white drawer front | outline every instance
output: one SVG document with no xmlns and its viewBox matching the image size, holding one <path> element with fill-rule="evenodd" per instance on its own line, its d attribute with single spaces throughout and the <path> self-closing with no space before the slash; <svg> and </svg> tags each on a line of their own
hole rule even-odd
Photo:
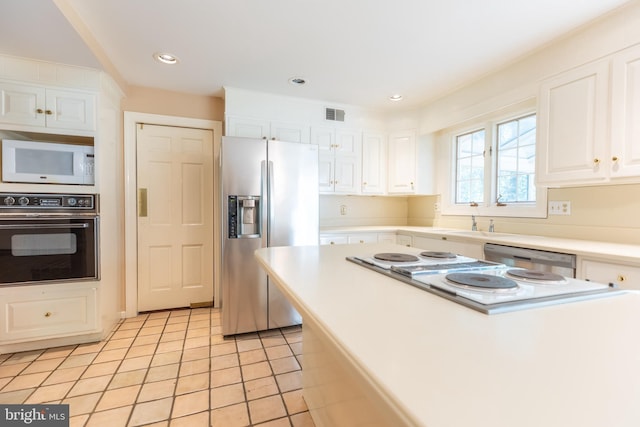
<svg viewBox="0 0 640 427">
<path fill-rule="evenodd" d="M 95 288 L 74 291 L 62 292 L 43 293 L 37 297 L 10 297 L 5 299 L 2 308 L 4 321 L 0 333 L 0 341 L 14 341 L 34 338 L 63 336 L 81 332 L 96 330 L 97 324 L 97 292 Z"/>
</svg>

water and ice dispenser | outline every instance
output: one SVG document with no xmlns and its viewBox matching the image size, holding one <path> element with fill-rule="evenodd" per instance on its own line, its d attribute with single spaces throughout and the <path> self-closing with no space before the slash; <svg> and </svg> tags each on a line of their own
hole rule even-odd
<svg viewBox="0 0 640 427">
<path fill-rule="evenodd" d="M 230 195 L 228 198 L 228 238 L 261 238 L 260 203 L 260 196 L 250 196 Z"/>
</svg>

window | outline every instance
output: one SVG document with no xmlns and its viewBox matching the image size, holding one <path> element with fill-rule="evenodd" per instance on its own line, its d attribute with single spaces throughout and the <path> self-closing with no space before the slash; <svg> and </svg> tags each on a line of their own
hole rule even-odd
<svg viewBox="0 0 640 427">
<path fill-rule="evenodd" d="M 496 185 L 497 201 L 504 203 L 535 203 L 536 199 L 535 180 L 536 116 L 533 114 L 528 116 L 508 121 L 497 125 L 497 170 Z"/>
<path fill-rule="evenodd" d="M 519 111 L 515 111 L 508 115 L 504 113 L 489 115 L 480 121 L 471 122 L 450 130 L 444 134 L 451 144 L 451 179 L 449 188 L 443 189 L 443 214 L 538 217 L 546 217 L 546 189 L 535 186 L 536 153 L 536 114 L 532 112 L 533 107 Z"/>
<path fill-rule="evenodd" d="M 484 129 L 463 134 L 456 137 L 457 154 L 456 159 L 456 169 L 457 173 L 456 182 L 456 203 L 466 203 L 466 204 L 483 202 L 484 198 L 484 162 L 485 131 Z"/>
</svg>

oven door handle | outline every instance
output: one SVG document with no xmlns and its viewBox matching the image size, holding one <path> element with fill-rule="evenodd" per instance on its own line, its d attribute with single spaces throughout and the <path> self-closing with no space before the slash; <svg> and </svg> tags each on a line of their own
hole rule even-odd
<svg viewBox="0 0 640 427">
<path fill-rule="evenodd" d="M 84 223 L 78 224 L 18 224 L 0 225 L 0 229 L 61 229 L 71 229 L 88 228 L 90 224 Z"/>
</svg>

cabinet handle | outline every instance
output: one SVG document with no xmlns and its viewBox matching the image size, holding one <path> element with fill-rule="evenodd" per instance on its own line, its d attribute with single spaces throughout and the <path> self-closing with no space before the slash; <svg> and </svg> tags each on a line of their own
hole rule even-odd
<svg viewBox="0 0 640 427">
<path fill-rule="evenodd" d="M 593 165 L 598 165 L 600 163 L 600 159 L 598 158 L 594 158 L 593 163 L 595 164 Z"/>
<path fill-rule="evenodd" d="M 46 109 L 45 114 L 50 115 L 54 114 L 53 113 L 52 110 L 47 110 Z"/>
<path fill-rule="evenodd" d="M 364 243 L 364 240 L 360 240 L 360 243 Z"/>
<path fill-rule="evenodd" d="M 39 114 L 43 114 L 44 112 L 44 110 L 39 108 L 35 110 L 37 111 L 36 112 Z"/>
<path fill-rule="evenodd" d="M 47 312 L 43 315 L 46 317 L 51 317 L 52 313 L 51 312 Z"/>
<path fill-rule="evenodd" d="M 625 282 L 626 279 L 625 276 L 622 275 L 618 275 L 617 280 L 617 281 L 621 283 Z"/>
<path fill-rule="evenodd" d="M 612 159 L 613 162 L 616 162 L 620 159 L 616 156 L 613 156 Z"/>
</svg>

